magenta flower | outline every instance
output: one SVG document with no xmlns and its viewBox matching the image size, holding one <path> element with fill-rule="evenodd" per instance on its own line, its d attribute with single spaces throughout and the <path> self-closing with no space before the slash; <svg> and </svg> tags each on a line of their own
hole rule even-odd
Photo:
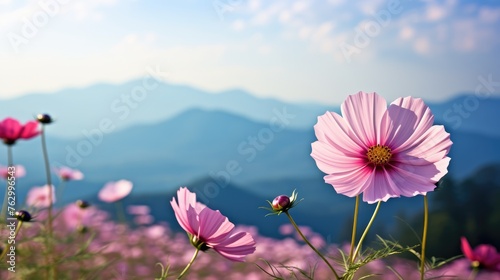
<svg viewBox="0 0 500 280">
<path fill-rule="evenodd" d="M 12 173 L 11 169 L 8 168 L 8 166 L 0 166 L 0 178 L 7 180 L 8 177 L 11 177 Z M 15 171 L 14 172 L 14 177 L 17 178 L 24 177 L 26 174 L 25 168 L 21 165 L 17 165 L 13 166 Z"/>
<path fill-rule="evenodd" d="M 50 186 L 50 187 L 47 185 L 40 187 L 34 187 L 29 191 L 27 195 L 26 204 L 31 207 L 41 208 L 48 207 L 52 204 L 54 204 L 56 200 L 55 194 L 55 190 L 54 186 Z M 52 199 L 50 199 L 50 192 L 52 193 Z M 49 190 L 52 188 L 52 191 Z"/>
<path fill-rule="evenodd" d="M 472 267 L 477 268 L 482 268 L 496 271 L 500 271 L 500 255 L 494 246 L 482 244 L 478 246 L 473 250 L 465 237 L 461 237 L 461 248 L 466 258 L 470 260 Z"/>
<path fill-rule="evenodd" d="M 83 173 L 78 170 L 75 170 L 64 166 L 59 168 L 54 168 L 54 172 L 58 175 L 59 178 L 64 181 L 77 180 L 82 180 L 84 176 L 83 177 Z"/>
<path fill-rule="evenodd" d="M 110 202 L 115 202 L 127 196 L 131 191 L 133 186 L 132 182 L 125 180 L 119 180 L 119 181 L 107 183 L 99 192 L 98 195 L 99 199 L 105 202 L 112 203 Z"/>
<path fill-rule="evenodd" d="M 29 139 L 34 137 L 41 133 L 38 130 L 38 121 L 28 121 L 25 125 L 21 125 L 18 120 L 11 118 L 5 118 L 0 124 L 0 138 L 3 139 L 4 143 L 8 145 L 13 145 L 19 139 Z"/>
<path fill-rule="evenodd" d="M 178 204 L 173 197 L 171 202 L 176 218 L 180 225 L 190 236 L 191 242 L 194 246 L 203 251 L 211 248 L 229 260 L 243 262 L 246 255 L 251 254 L 255 251 L 255 242 L 252 236 L 247 232 L 240 232 L 234 233 L 234 224 L 229 222 L 228 218 L 224 216 L 218 211 L 213 210 L 200 203 L 196 202 L 196 194 L 192 193 L 186 187 L 178 189 L 177 194 Z"/>
<path fill-rule="evenodd" d="M 318 122 L 314 127 L 318 140 L 312 144 L 312 156 L 320 170 L 327 174 L 324 178 L 326 183 L 331 184 L 338 193 L 351 197 L 363 194 L 363 201 L 370 203 L 387 200 L 392 197 L 423 195 L 435 189 L 435 184 L 446 174 L 450 159 L 447 155 L 452 143 L 443 126 L 433 125 L 434 117 L 430 110 L 421 99 L 412 97 L 398 98 L 387 107 L 385 99 L 377 94 L 360 92 L 348 97 L 341 106 L 342 116 L 328 111 L 318 118 Z"/>
</svg>

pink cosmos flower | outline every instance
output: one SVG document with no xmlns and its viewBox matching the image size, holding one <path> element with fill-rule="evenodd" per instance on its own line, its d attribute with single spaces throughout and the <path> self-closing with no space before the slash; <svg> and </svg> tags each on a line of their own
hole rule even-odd
<svg viewBox="0 0 500 280">
<path fill-rule="evenodd" d="M 387 107 L 385 99 L 377 94 L 360 92 L 348 97 L 341 106 L 342 116 L 332 112 L 328 112 L 318 118 L 318 122 L 314 127 L 318 140 L 312 144 L 312 156 L 320 170 L 327 174 L 324 178 L 326 183 L 331 184 L 338 193 L 351 197 L 363 194 L 363 201 L 370 203 L 387 200 L 392 197 L 423 195 L 435 189 L 435 183 L 446 174 L 450 159 L 447 155 L 452 143 L 443 126 L 433 125 L 434 117 L 430 110 L 421 99 L 412 97 L 398 98 Z"/>
<path fill-rule="evenodd" d="M 461 248 L 466 258 L 470 260 L 472 266 L 476 268 L 483 268 L 496 271 L 500 271 L 500 255 L 497 251 L 495 247 L 488 245 L 483 244 L 478 246 L 473 250 L 465 237 L 461 237 Z"/>
<path fill-rule="evenodd" d="M 105 202 L 112 203 L 110 202 L 115 202 L 127 196 L 131 191 L 133 186 L 132 182 L 131 182 L 127 180 L 119 180 L 119 181 L 107 183 L 99 192 L 98 195 L 99 199 Z"/>
<path fill-rule="evenodd" d="M 77 180 L 82 180 L 84 176 L 83 177 L 83 173 L 78 170 L 75 170 L 64 166 L 59 168 L 54 168 L 54 172 L 64 181 Z"/>
<path fill-rule="evenodd" d="M 196 194 L 191 192 L 186 187 L 178 189 L 177 194 L 178 204 L 173 197 L 171 202 L 176 218 L 180 225 L 190 236 L 191 241 L 193 245 L 202 250 L 211 248 L 229 260 L 243 262 L 246 255 L 251 254 L 255 251 L 255 242 L 252 236 L 247 232 L 240 232 L 234 233 L 234 224 L 229 222 L 228 218 L 224 216 L 218 211 L 213 210 L 200 203 L 196 202 Z"/>
<path fill-rule="evenodd" d="M 11 118 L 5 118 L 0 124 L 0 138 L 3 139 L 4 143 L 8 145 L 12 145 L 19 139 L 29 139 L 34 137 L 41 133 L 38 130 L 38 121 L 28 121 L 25 125 L 21 125 L 18 120 Z"/>
<path fill-rule="evenodd" d="M 17 178 L 24 177 L 26 174 L 25 168 L 21 165 L 17 165 L 13 166 L 15 171 L 14 173 L 14 177 Z M 6 180 L 7 180 L 8 177 L 11 177 L 12 173 L 13 172 L 9 172 L 9 170 L 8 166 L 0 166 L 0 177 Z"/>
<path fill-rule="evenodd" d="M 40 187 L 34 187 L 28 192 L 26 202 L 27 205 L 33 207 L 40 208 L 49 207 L 51 203 L 54 204 L 56 200 L 55 193 L 55 189 L 53 185 L 50 186 L 47 185 Z M 51 200 L 49 194 L 50 192 L 50 187 L 52 190 L 52 198 Z"/>
</svg>

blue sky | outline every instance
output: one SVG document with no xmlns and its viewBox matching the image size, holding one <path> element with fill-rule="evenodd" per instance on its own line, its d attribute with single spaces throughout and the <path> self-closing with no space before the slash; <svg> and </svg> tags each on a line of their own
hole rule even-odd
<svg viewBox="0 0 500 280">
<path fill-rule="evenodd" d="M 147 75 L 147 68 L 160 69 L 160 75 L 167 82 L 191 85 L 213 92 L 234 88 L 246 89 L 256 95 L 294 101 L 310 101 L 334 104 L 342 102 L 347 95 L 361 90 L 378 92 L 389 100 L 402 96 L 412 95 L 434 101 L 446 99 L 458 93 L 474 91 L 480 83 L 480 76 L 500 83 L 500 5 L 495 1 L 444 1 L 372 0 L 358 1 L 336 0 L 296 0 L 292 1 L 234 0 L 173 1 L 133 0 L 44 0 L 38 1 L 0 0 L 0 76 L 0 98 L 10 98 L 33 92 L 48 93 L 70 87 L 85 87 L 99 82 L 120 83 Z"/>
</svg>

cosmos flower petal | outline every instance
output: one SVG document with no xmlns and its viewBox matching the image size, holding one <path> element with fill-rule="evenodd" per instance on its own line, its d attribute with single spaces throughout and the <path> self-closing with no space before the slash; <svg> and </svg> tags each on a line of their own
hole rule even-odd
<svg viewBox="0 0 500 280">
<path fill-rule="evenodd" d="M 240 262 L 244 261 L 245 255 L 251 254 L 255 252 L 255 242 L 253 238 L 249 233 L 245 232 L 239 232 L 232 235 L 227 238 L 221 243 L 213 247 L 213 249 L 226 258 L 230 260 Z"/>
<path fill-rule="evenodd" d="M 380 201 L 386 201 L 392 197 L 398 197 L 399 193 L 397 187 L 391 179 L 389 174 L 384 170 L 379 170 L 371 173 L 371 180 L 367 180 L 365 189 L 363 192 L 363 201 L 371 204 Z"/>
<path fill-rule="evenodd" d="M 367 185 L 367 181 L 371 180 L 372 173 L 373 173 L 371 168 L 363 166 L 357 169 L 351 171 L 345 172 L 333 173 L 325 176 L 324 178 L 326 183 L 328 183 L 332 185 L 337 193 L 345 195 L 349 197 L 354 197 L 362 193 L 366 189 Z"/>
<path fill-rule="evenodd" d="M 219 211 L 215 211 L 207 207 L 199 213 L 199 221 L 201 236 L 208 244 L 213 244 L 218 243 L 224 240 L 229 233 L 234 229 L 234 225 L 223 215 Z"/>
<path fill-rule="evenodd" d="M 195 208 L 194 208 L 190 205 L 189 205 L 186 213 L 188 225 L 188 229 L 190 229 L 186 231 L 199 238 L 203 237 L 202 236 L 202 232 L 200 227 L 200 223 L 198 219 L 198 214 Z"/>
<path fill-rule="evenodd" d="M 434 117 L 428 106 L 419 98 L 406 97 L 404 98 L 399 98 L 393 102 L 392 102 L 384 116 L 383 125 L 388 127 L 384 128 L 385 132 L 385 140 L 382 142 L 391 147 L 397 147 L 402 150 L 405 146 L 413 143 L 433 125 Z"/>
<path fill-rule="evenodd" d="M 188 218 L 188 214 L 187 210 L 180 206 L 176 203 L 175 198 L 172 198 L 171 202 L 170 202 L 172 207 L 174 211 L 175 216 L 180 226 L 187 232 L 192 233 L 190 234 L 195 234 L 195 230 L 191 228 Z"/>
<path fill-rule="evenodd" d="M 438 160 L 443 151 L 445 156 L 449 153 L 452 143 L 450 139 L 450 135 L 445 131 L 443 126 L 433 126 L 424 133 L 411 144 L 404 145 L 394 149 L 394 152 L 402 156 L 407 155 L 411 156 L 415 158 L 420 158 L 432 162 L 436 161 L 435 156 L 437 153 L 438 155 L 437 161 Z"/>
<path fill-rule="evenodd" d="M 429 180 L 429 178 L 419 174 L 419 173 L 407 171 L 401 168 L 393 166 L 392 168 L 392 172 L 390 173 L 391 179 L 397 187 L 398 191 L 401 196 L 412 197 L 416 195 L 424 195 L 428 192 L 432 191 L 436 188 L 435 181 Z"/>
<path fill-rule="evenodd" d="M 320 142 L 327 143 L 339 151 L 339 153 L 353 156 L 357 155 L 364 150 L 364 145 L 351 130 L 349 125 L 342 117 L 335 113 L 331 112 L 327 112 L 323 115 L 318 117 L 318 121 L 314 128 L 316 136 Z"/>
<path fill-rule="evenodd" d="M 321 142 L 317 141 L 312 144 L 312 151 L 311 155 L 316 161 L 318 168 L 325 173 L 332 174 L 332 173 L 348 171 L 359 168 L 360 164 L 363 164 L 364 160 L 363 158 L 354 156 L 350 157 L 346 157 L 339 151 L 331 145 Z"/>
<path fill-rule="evenodd" d="M 345 100 L 341 106 L 342 115 L 350 126 L 355 134 L 363 143 L 365 148 L 368 148 L 380 142 L 380 127 L 383 116 L 387 109 L 387 104 L 385 99 L 381 96 L 375 93 L 366 93 L 360 92 L 354 95 L 351 95 Z"/>
<path fill-rule="evenodd" d="M 36 121 L 29 121 L 23 126 L 21 131 L 19 135 L 19 138 L 25 139 L 29 139 L 34 137 L 40 134 L 40 131 L 38 131 L 38 122 Z"/>
<path fill-rule="evenodd" d="M 98 195 L 99 199 L 105 202 L 109 203 L 117 201 L 124 198 L 125 197 L 130 193 L 133 187 L 133 183 L 127 180 L 118 180 L 120 181 L 113 182 L 109 182 L 99 191 Z"/>
<path fill-rule="evenodd" d="M 472 249 L 469 243 L 465 237 L 461 237 L 461 247 L 462 251 L 467 258 L 472 261 L 476 260 Z"/>
</svg>

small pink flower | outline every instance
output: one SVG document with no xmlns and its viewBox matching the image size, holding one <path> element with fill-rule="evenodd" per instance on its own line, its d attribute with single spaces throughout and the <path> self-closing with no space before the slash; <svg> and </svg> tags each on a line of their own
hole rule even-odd
<svg viewBox="0 0 500 280">
<path fill-rule="evenodd" d="M 320 170 L 327 174 L 324 178 L 326 183 L 331 184 L 338 193 L 351 197 L 363 194 L 363 201 L 370 203 L 387 200 L 392 197 L 424 195 L 435 189 L 435 185 L 448 171 L 447 169 L 450 159 L 447 155 L 452 144 L 449 135 L 442 125 L 433 125 L 434 117 L 427 105 L 421 99 L 409 97 L 399 98 L 387 106 L 385 99 L 377 94 L 360 92 L 348 97 L 341 106 L 342 116 L 336 113 L 328 112 L 318 118 L 318 122 L 314 127 L 317 141 L 312 144 L 312 156 Z"/>
<path fill-rule="evenodd" d="M 119 181 L 107 183 L 99 192 L 98 195 L 99 199 L 105 202 L 112 203 L 110 202 L 115 202 L 127 196 L 131 191 L 133 186 L 132 182 L 125 180 L 119 180 Z"/>
<path fill-rule="evenodd" d="M 7 180 L 7 178 L 12 176 L 12 170 L 15 170 L 13 174 L 15 178 L 17 178 L 24 177 L 26 174 L 25 168 L 21 165 L 16 165 L 15 164 L 14 169 L 9 169 L 8 166 L 0 166 L 0 177 L 6 180 Z"/>
<path fill-rule="evenodd" d="M 132 215 L 146 215 L 150 214 L 150 207 L 146 205 L 129 205 L 127 208 L 128 213 Z"/>
<path fill-rule="evenodd" d="M 84 209 L 83 209 L 76 204 L 74 203 L 73 203 L 65 207 L 62 213 L 62 217 L 65 223 L 68 227 L 68 228 L 75 229 L 79 226 L 85 226 L 87 225 L 89 221 L 90 213 L 91 213 L 88 208 Z"/>
<path fill-rule="evenodd" d="M 75 170 L 64 166 L 59 168 L 54 168 L 54 171 L 59 178 L 64 181 L 78 180 L 82 180 L 84 176 L 83 177 L 83 173 L 78 170 Z"/>
<path fill-rule="evenodd" d="M 494 246 L 482 244 L 478 246 L 473 250 L 465 237 L 461 237 L 461 248 L 466 258 L 470 261 L 472 266 L 476 268 L 482 268 L 491 270 L 500 271 L 500 255 Z"/>
<path fill-rule="evenodd" d="M 178 204 L 173 197 L 171 202 L 176 218 L 180 225 L 191 237 L 191 243 L 202 250 L 211 248 L 229 260 L 243 262 L 246 255 L 251 254 L 255 251 L 255 242 L 252 236 L 247 232 L 241 232 L 233 233 L 234 225 L 224 216 L 218 211 L 213 210 L 200 203 L 196 202 L 196 194 L 192 193 L 185 186 L 177 191 Z"/>
<path fill-rule="evenodd" d="M 55 194 L 55 190 L 54 186 L 50 186 L 46 185 L 45 186 L 39 187 L 34 187 L 29 191 L 27 195 L 26 204 L 31 207 L 41 208 L 48 207 L 49 207 L 51 203 L 54 204 L 56 200 Z M 49 193 L 52 192 L 52 199 L 50 199 Z"/>
<path fill-rule="evenodd" d="M 21 125 L 18 120 L 11 118 L 5 118 L 0 124 L 0 138 L 3 139 L 4 143 L 8 145 L 13 145 L 17 140 L 22 139 L 29 139 L 36 136 L 41 133 L 38 129 L 38 121 L 28 121 L 25 125 Z"/>
</svg>

